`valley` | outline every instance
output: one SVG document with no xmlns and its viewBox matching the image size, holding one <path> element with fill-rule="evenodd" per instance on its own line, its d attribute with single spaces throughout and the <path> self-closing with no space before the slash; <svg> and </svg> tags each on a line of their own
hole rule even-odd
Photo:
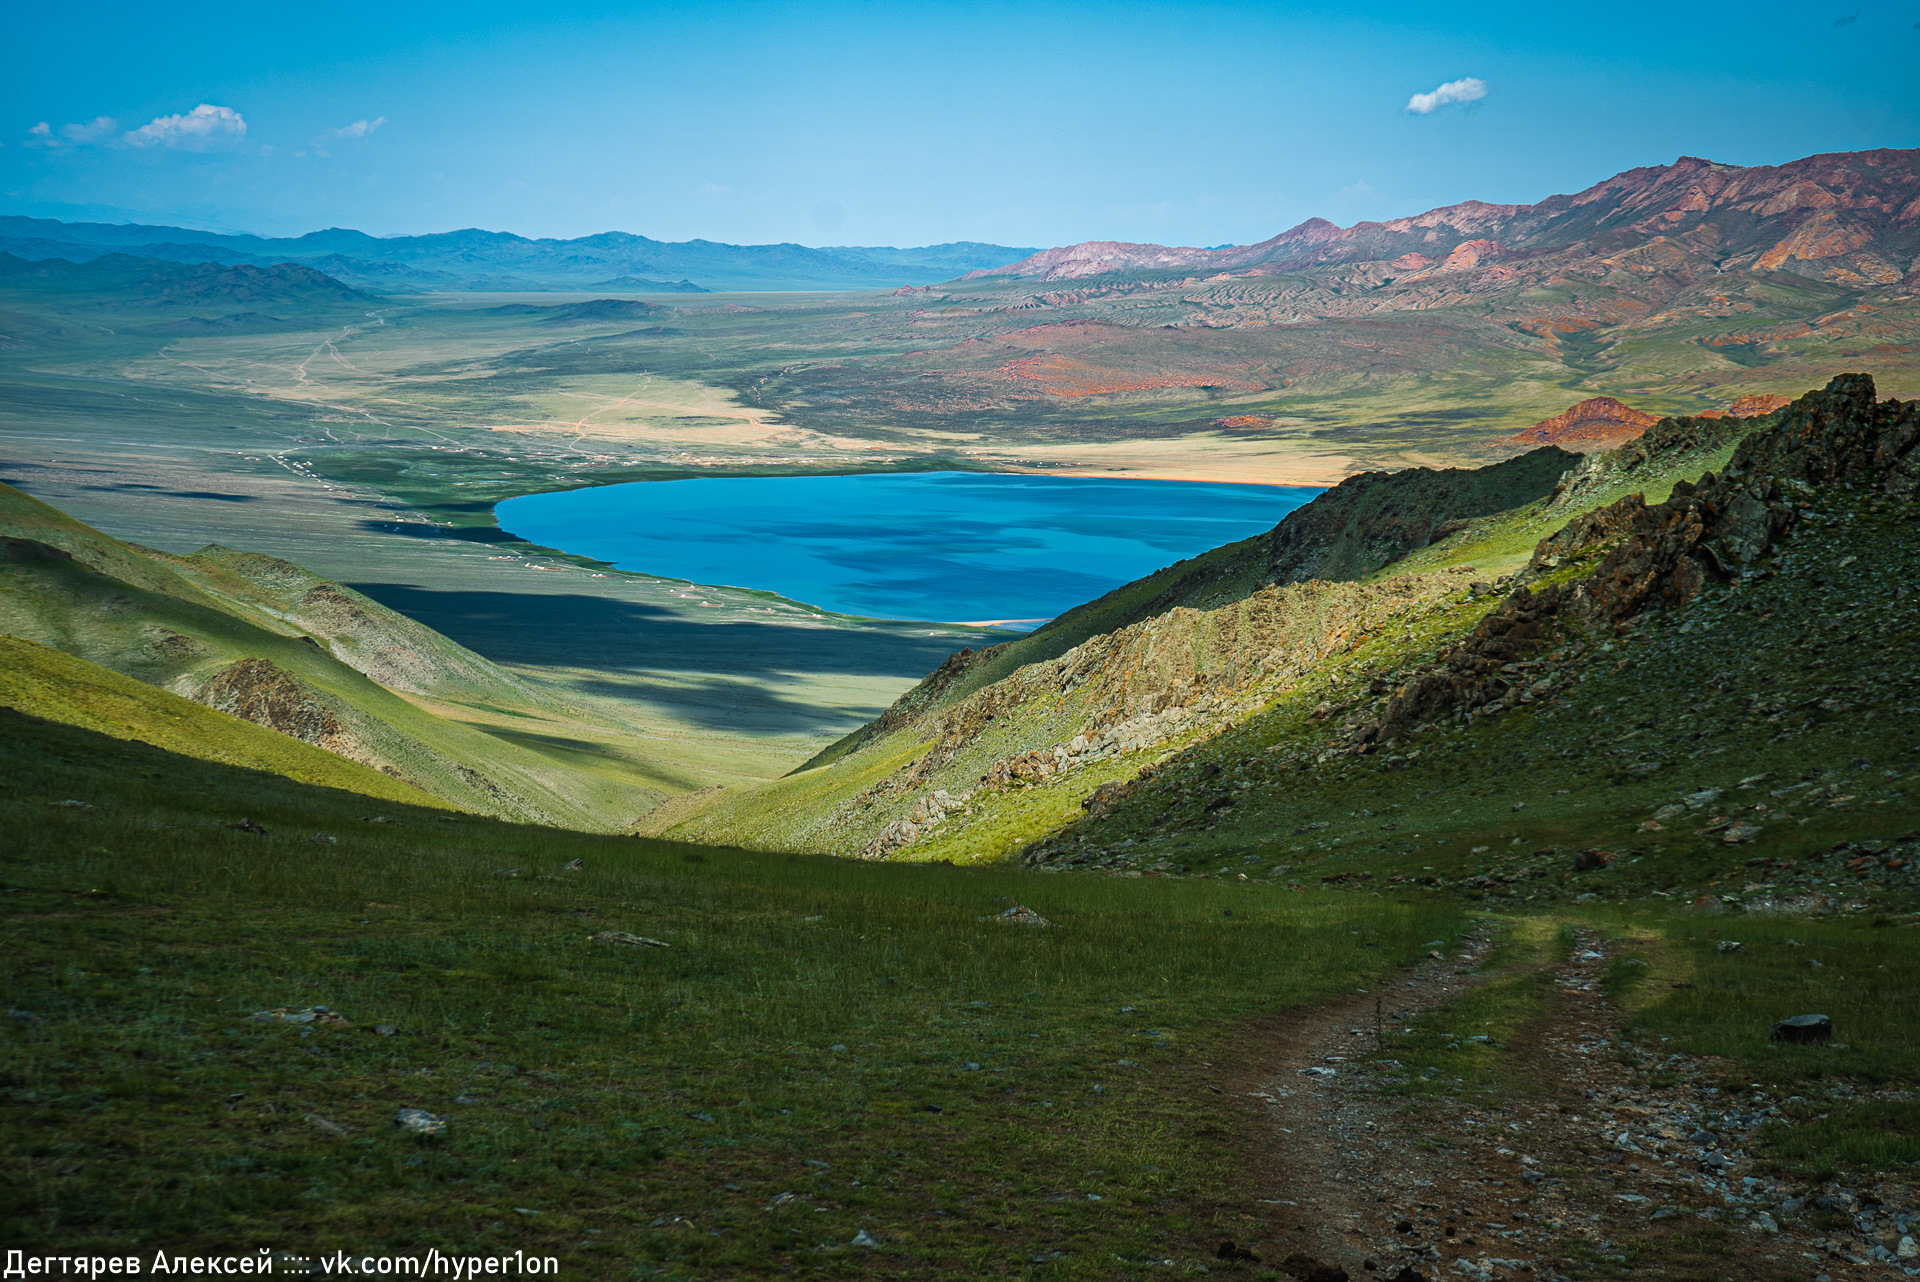
<svg viewBox="0 0 1920 1282">
<path fill-rule="evenodd" d="M 891 292 L 374 292 L 299 263 L 0 259 L 0 810 L 9 940 L 8 1216 L 30 1250 L 227 1252 L 244 1237 L 286 1268 L 322 1249 L 550 1255 L 589 1277 L 1124 1277 L 1209 1272 L 1308 1282 L 1348 1279 L 1881 1278 L 1920 1268 L 1913 929 L 1920 921 L 1920 624 L 1910 570 L 1920 561 L 1915 152 L 1866 152 L 1750 171 L 1685 159 L 1531 206 L 1465 204 L 1389 224 L 1308 224 L 1258 245 L 1205 250 L 1089 242 Z M 495 510 L 509 499 L 625 483 L 885 474 L 1202 480 L 1318 490 L 1268 529 L 1171 562 L 1031 628 L 858 617 L 764 589 L 678 580 L 524 540 Z"/>
</svg>

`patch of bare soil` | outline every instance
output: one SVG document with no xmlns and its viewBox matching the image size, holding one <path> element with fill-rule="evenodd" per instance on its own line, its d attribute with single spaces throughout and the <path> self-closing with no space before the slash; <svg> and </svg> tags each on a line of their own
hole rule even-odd
<svg viewBox="0 0 1920 1282">
<path fill-rule="evenodd" d="M 1398 1093 L 1410 1074 L 1391 1058 L 1394 1028 L 1494 977 L 1477 970 L 1488 949 L 1484 939 L 1339 1004 L 1252 1029 L 1244 1059 L 1219 1082 L 1243 1100 L 1256 1201 L 1219 1208 L 1220 1261 L 1238 1260 L 1251 1276 L 1274 1269 L 1306 1282 L 1540 1280 L 1623 1276 L 1663 1279 L 1854 1279 L 1920 1276 L 1911 1233 L 1920 1234 L 1912 1188 L 1796 1184 L 1771 1177 L 1751 1161 L 1745 1147 L 1783 1104 L 1756 1090 L 1730 1095 L 1723 1088 L 1732 1062 L 1658 1054 L 1621 1041 L 1622 1012 L 1601 995 L 1606 946 L 1583 931 L 1566 961 L 1553 964 L 1552 996 L 1543 1012 L 1502 1051 L 1511 1086 L 1496 1093 L 1464 1089 L 1438 1097 Z"/>
</svg>

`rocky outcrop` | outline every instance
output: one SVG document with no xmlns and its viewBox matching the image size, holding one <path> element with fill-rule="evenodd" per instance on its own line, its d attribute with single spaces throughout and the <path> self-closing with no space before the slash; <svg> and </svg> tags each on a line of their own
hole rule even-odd
<svg viewBox="0 0 1920 1282">
<path fill-rule="evenodd" d="M 1496 241 L 1485 239 L 1472 239 L 1464 242 L 1454 248 L 1434 271 L 1441 273 L 1467 270 L 1495 260 L 1503 255 L 1503 247 Z"/>
<path fill-rule="evenodd" d="M 1750 418 L 1770 414 L 1791 404 L 1790 398 L 1780 395 L 1762 393 L 1742 396 L 1733 401 L 1726 413 L 1737 418 Z"/>
<path fill-rule="evenodd" d="M 1663 419 L 1614 450 L 1590 452 L 1556 481 L 1548 505 L 1549 511 L 1563 511 L 1583 505 L 1600 492 L 1638 483 L 1638 478 L 1655 471 L 1670 473 L 1693 459 L 1702 459 L 1726 447 L 1729 441 L 1756 430 L 1756 426 L 1733 416 L 1699 416 Z"/>
<path fill-rule="evenodd" d="M 269 660 L 248 657 L 228 664 L 183 692 L 200 703 L 345 757 L 365 762 L 361 746 L 331 706 L 330 701 Z"/>
<path fill-rule="evenodd" d="M 882 858 L 917 840 L 945 820 L 949 814 L 963 810 L 966 805 L 966 793 L 956 796 L 943 789 L 936 789 L 914 800 L 905 816 L 887 823 L 860 851 L 860 858 L 871 859 Z"/>
<path fill-rule="evenodd" d="M 1516 445 L 1554 445 L 1610 448 L 1640 434 L 1660 421 L 1658 417 L 1635 409 L 1611 397 L 1601 396 L 1587 399 L 1508 438 L 1506 443 Z"/>
<path fill-rule="evenodd" d="M 1548 495 L 1579 456 L 1549 445 L 1493 466 L 1476 469 L 1408 469 L 1397 472 L 1373 472 L 1351 477 L 1291 514 L 1271 532 L 1267 576 L 1275 584 L 1296 583 L 1310 579 L 1343 580 L 1360 577 L 1451 532 L 1447 525 L 1514 508 Z"/>
<path fill-rule="evenodd" d="M 1650 506 L 1637 494 L 1580 519 L 1540 544 L 1530 570 L 1612 545 L 1588 576 L 1535 591 L 1524 585 L 1512 593 L 1439 664 L 1411 677 L 1392 697 L 1377 720 L 1355 728 L 1349 750 L 1367 751 L 1442 713 L 1468 715 L 1503 702 L 1515 689 L 1511 666 L 1561 624 L 1590 628 L 1625 625 L 1649 610 L 1684 606 L 1711 580 L 1742 577 L 1795 527 L 1804 495 L 1829 485 L 1869 486 L 1909 503 L 1920 491 L 1920 402 L 1877 402 L 1872 377 L 1849 373 L 1793 403 L 1772 427 L 1745 439 L 1720 475 L 1707 474 L 1698 485 L 1680 483 L 1667 501 Z"/>
</svg>

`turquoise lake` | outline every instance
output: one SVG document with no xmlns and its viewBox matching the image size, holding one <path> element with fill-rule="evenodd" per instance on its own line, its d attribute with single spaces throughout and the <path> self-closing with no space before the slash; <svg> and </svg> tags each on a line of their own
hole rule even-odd
<svg viewBox="0 0 1920 1282">
<path fill-rule="evenodd" d="M 1322 493 L 1316 488 L 951 472 L 808 477 L 693 479 L 622 484 L 513 498 L 496 505 L 500 527 L 531 542 L 608 562 L 626 570 L 701 583 L 763 589 L 828 610 L 857 616 L 950 622 L 1005 621 L 1029 627 L 1180 559 L 1269 530 L 1289 512 Z"/>
</svg>

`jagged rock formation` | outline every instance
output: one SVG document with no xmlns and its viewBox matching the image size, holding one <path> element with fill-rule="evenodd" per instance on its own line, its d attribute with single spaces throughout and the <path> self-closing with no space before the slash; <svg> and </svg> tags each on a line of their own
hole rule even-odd
<svg viewBox="0 0 1920 1282">
<path fill-rule="evenodd" d="M 1911 501 L 1920 487 L 1920 402 L 1876 402 L 1874 382 L 1868 375 L 1843 375 L 1789 407 L 1771 429 L 1746 438 L 1725 470 L 1676 487 L 1668 501 L 1652 506 L 1636 494 L 1577 519 L 1539 544 L 1528 570 L 1536 574 L 1605 551 L 1597 566 L 1584 577 L 1535 589 L 1521 585 L 1455 647 L 1442 664 L 1415 675 L 1388 700 L 1378 720 L 1354 727 L 1347 740 L 1352 751 L 1366 751 L 1445 711 L 1470 716 L 1476 709 L 1497 708 L 1523 686 L 1503 675 L 1559 621 L 1586 627 L 1625 625 L 1649 610 L 1681 608 L 1693 599 L 1709 579 L 1741 577 L 1795 527 L 1799 496 L 1831 483 L 1871 484 L 1892 498 Z"/>
<path fill-rule="evenodd" d="M 1637 484 L 1649 469 L 1671 470 L 1708 457 L 1732 441 L 1754 430 L 1754 424 L 1732 415 L 1702 415 L 1662 419 L 1639 436 L 1610 451 L 1598 451 L 1584 456 L 1555 483 L 1549 499 L 1548 512 L 1570 514 L 1598 494 L 1621 485 Z"/>
<path fill-rule="evenodd" d="M 1293 583 L 1315 578 L 1331 580 L 1355 579 L 1457 530 L 1469 520 L 1516 507 L 1546 495 L 1580 456 L 1550 445 L 1489 467 L 1474 469 L 1409 469 L 1395 473 L 1377 472 L 1353 476 L 1291 514 L 1271 531 L 1267 575 L 1273 583 Z"/>
</svg>

